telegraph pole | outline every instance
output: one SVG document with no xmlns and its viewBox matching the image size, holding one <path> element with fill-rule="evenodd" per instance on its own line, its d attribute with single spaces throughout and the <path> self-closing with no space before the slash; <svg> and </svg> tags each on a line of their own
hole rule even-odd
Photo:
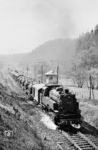
<svg viewBox="0 0 98 150">
<path fill-rule="evenodd" d="M 94 90 L 93 92 L 94 86 L 92 82 L 93 78 L 94 77 L 91 77 L 91 86 L 93 99 L 94 99 Z"/>
<path fill-rule="evenodd" d="M 89 93 L 90 91 L 89 95 L 90 100 L 91 98 L 91 93 L 92 87 L 91 78 L 91 74 L 89 77 L 90 89 Z"/>
<path fill-rule="evenodd" d="M 36 64 L 34 64 L 34 78 L 37 79 L 36 75 L 37 75 L 36 73 L 37 69 L 36 71 L 37 67 L 36 69 Z"/>
<path fill-rule="evenodd" d="M 29 71 L 28 64 L 26 70 L 27 68 L 27 78 L 28 76 L 28 69 Z"/>
<path fill-rule="evenodd" d="M 59 72 L 59 65 L 57 65 L 57 84 L 58 84 Z"/>
<path fill-rule="evenodd" d="M 43 63 L 41 66 L 41 80 L 42 84 L 43 82 L 44 70 L 43 71 L 44 67 L 43 69 Z"/>
</svg>

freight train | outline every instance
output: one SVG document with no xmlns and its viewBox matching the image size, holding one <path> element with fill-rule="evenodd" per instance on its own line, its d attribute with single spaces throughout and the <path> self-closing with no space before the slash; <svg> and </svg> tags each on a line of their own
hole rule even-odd
<svg viewBox="0 0 98 150">
<path fill-rule="evenodd" d="M 22 76 L 18 76 L 18 77 L 14 77 L 18 79 L 17 80 L 21 85 L 23 87 L 25 86 L 26 93 L 28 93 L 37 103 L 37 104 L 42 106 L 42 108 L 48 112 L 52 112 L 54 114 L 54 118 L 53 118 L 56 125 L 58 125 L 60 128 L 63 124 L 63 126 L 69 126 L 73 127 L 77 129 L 80 129 L 82 121 L 81 112 L 79 108 L 79 103 L 78 103 L 75 95 L 71 93 L 70 93 L 68 89 L 63 89 L 65 88 L 61 85 L 57 84 L 47 84 L 39 83 L 41 84 L 35 83 L 34 85 L 32 81 L 32 83 L 29 81 L 28 83 L 27 79 Z M 13 75 L 15 76 L 15 74 Z"/>
</svg>

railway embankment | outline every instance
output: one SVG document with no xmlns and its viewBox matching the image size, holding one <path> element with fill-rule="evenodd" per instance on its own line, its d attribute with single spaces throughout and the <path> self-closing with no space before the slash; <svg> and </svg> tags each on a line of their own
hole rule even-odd
<svg viewBox="0 0 98 150">
<path fill-rule="evenodd" d="M 7 88 L 9 87 L 4 84 L 0 84 L 0 150 L 49 150 L 58 150 L 62 149 L 65 150 L 76 149 L 75 144 L 68 140 L 68 138 L 63 135 L 62 132 L 57 130 L 55 125 L 49 116 L 43 112 L 42 111 L 42 110 L 35 106 L 37 105 L 28 99 L 27 98 L 24 91 L 22 91 L 18 84 L 14 81 L 12 80 L 14 79 L 9 80 L 10 76 L 9 78 L 7 78 L 7 82 L 10 86 L 10 92 Z M 96 142 L 97 138 L 97 137 L 91 133 L 88 132 L 86 133 L 87 130 L 82 130 L 86 132 L 82 133 L 85 134 L 85 133 L 94 140 L 94 137 Z M 14 82 L 13 84 L 9 84 L 9 82 Z M 6 77 L 3 78 L 6 79 Z M 6 76 L 8 77 L 9 75 Z"/>
<path fill-rule="evenodd" d="M 80 101 L 80 105 L 81 113 L 85 121 L 89 123 L 89 124 L 97 129 L 98 129 L 98 100 L 94 100 L 94 99 L 91 100 L 87 99 L 89 100 L 85 99 L 84 100 L 82 99 L 80 100 L 78 101 Z"/>
<path fill-rule="evenodd" d="M 47 127 L 44 123 L 45 119 L 47 121 L 48 116 L 43 116 L 43 113 L 39 110 L 36 107 L 36 105 L 28 100 L 24 92 L 22 91 L 21 91 L 20 87 L 18 88 L 19 85 L 17 83 L 11 84 L 9 84 L 9 82 L 14 82 L 12 78 L 10 81 L 8 77 L 7 79 L 7 84 L 8 84 L 10 85 L 10 90 L 6 89 L 9 87 L 5 84 L 1 84 L 0 82 L 0 150 L 46 150 L 59 150 L 59 148 L 57 144 L 57 142 L 64 142 L 62 134 L 55 130 Z M 70 148 L 66 142 L 65 144 L 66 150 L 69 150 Z M 52 124 L 49 126 L 53 125 L 53 121 Z M 4 79 L 6 79 L 5 76 Z M 7 77 L 9 76 L 8 74 Z M 19 91 L 20 88 L 20 93 Z"/>
</svg>

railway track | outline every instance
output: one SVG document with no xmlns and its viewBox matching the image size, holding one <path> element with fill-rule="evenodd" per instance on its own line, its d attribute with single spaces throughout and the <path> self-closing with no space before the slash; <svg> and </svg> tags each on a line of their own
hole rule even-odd
<svg viewBox="0 0 98 150">
<path fill-rule="evenodd" d="M 98 150 L 98 144 L 97 146 L 98 142 L 96 145 L 96 143 L 92 137 L 91 139 L 86 136 L 83 134 L 79 132 L 75 134 L 73 134 L 71 135 L 63 131 L 62 132 L 63 136 L 65 137 L 65 141 L 69 146 L 71 149 L 72 150 Z M 64 147 L 64 143 L 58 142 L 57 144 L 61 150 L 66 150 Z"/>
<path fill-rule="evenodd" d="M 97 137 L 87 134 L 86 137 L 88 137 L 98 148 L 98 135 Z"/>
<path fill-rule="evenodd" d="M 84 121 L 82 125 L 83 128 L 87 130 L 85 131 L 89 132 L 86 134 L 87 139 L 88 137 L 98 148 L 98 130 L 96 129 L 94 128 L 96 127 L 91 126 L 91 125 Z M 88 133 L 89 133 L 89 134 L 88 135 Z"/>
<path fill-rule="evenodd" d="M 64 138 L 63 137 L 64 141 L 63 142 L 61 141 L 57 142 L 57 144 L 60 150 L 66 150 L 66 143 L 69 145 L 70 149 L 71 150 L 98 150 L 98 137 L 94 137 L 94 136 L 88 134 L 84 135 L 83 133 L 79 132 L 78 132 L 75 134 L 69 134 L 66 132 L 62 131 L 62 134 Z M 51 114 L 47 114 L 51 117 L 53 116 Z"/>
</svg>

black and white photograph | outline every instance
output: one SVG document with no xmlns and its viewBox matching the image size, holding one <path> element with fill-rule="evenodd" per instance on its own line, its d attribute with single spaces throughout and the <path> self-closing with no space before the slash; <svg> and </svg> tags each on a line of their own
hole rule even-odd
<svg viewBox="0 0 98 150">
<path fill-rule="evenodd" d="M 98 150 L 98 0 L 0 0 L 0 150 Z"/>
</svg>

